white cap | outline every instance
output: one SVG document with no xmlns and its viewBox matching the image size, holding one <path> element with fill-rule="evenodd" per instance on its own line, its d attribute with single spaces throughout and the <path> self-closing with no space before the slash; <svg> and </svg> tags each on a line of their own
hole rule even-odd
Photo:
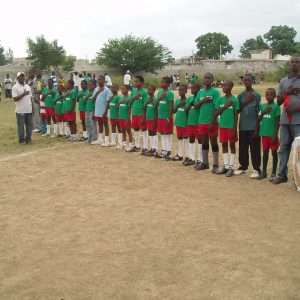
<svg viewBox="0 0 300 300">
<path fill-rule="evenodd" d="M 129 74 L 131 72 L 128 70 L 127 69 L 126 74 Z"/>
<path fill-rule="evenodd" d="M 23 72 L 18 72 L 16 77 L 18 78 L 20 75 L 25 75 L 25 73 Z"/>
</svg>

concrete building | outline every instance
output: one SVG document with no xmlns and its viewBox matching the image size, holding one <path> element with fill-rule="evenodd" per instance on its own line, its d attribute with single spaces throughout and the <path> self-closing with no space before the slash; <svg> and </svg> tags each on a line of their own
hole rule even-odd
<svg viewBox="0 0 300 300">
<path fill-rule="evenodd" d="M 251 55 L 251 60 L 268 60 L 272 59 L 272 50 L 268 49 L 261 49 L 259 50 L 254 50 L 250 51 Z"/>
</svg>

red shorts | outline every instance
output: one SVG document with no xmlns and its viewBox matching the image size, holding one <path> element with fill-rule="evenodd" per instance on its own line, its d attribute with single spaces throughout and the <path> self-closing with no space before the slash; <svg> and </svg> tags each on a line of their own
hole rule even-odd
<svg viewBox="0 0 300 300">
<path fill-rule="evenodd" d="M 167 124 L 167 119 L 162 119 L 158 118 L 157 124 L 158 124 L 157 128 L 160 133 L 171 134 L 173 133 L 173 118 L 170 119 L 170 123 L 168 127 Z"/>
<path fill-rule="evenodd" d="M 80 116 L 80 120 L 82 120 L 80 121 L 85 120 L 85 111 L 81 111 L 79 112 Z"/>
<path fill-rule="evenodd" d="M 55 115 L 55 108 L 53 107 L 45 107 L 46 116 L 49 117 L 54 117 Z"/>
<path fill-rule="evenodd" d="M 120 118 L 118 122 L 121 129 L 130 129 L 131 127 L 131 121 L 129 120 L 130 121 L 126 120 L 120 120 Z"/>
<path fill-rule="evenodd" d="M 147 130 L 152 131 L 157 131 L 157 121 L 156 123 L 156 127 L 154 123 L 155 120 L 146 120 L 146 126 Z"/>
<path fill-rule="evenodd" d="M 119 123 L 118 119 L 110 119 L 110 124 L 113 125 L 119 125 Z"/>
<path fill-rule="evenodd" d="M 57 115 L 56 113 L 55 118 L 57 122 L 63 122 L 64 120 L 64 115 L 63 114 Z"/>
<path fill-rule="evenodd" d="M 47 118 L 46 114 L 45 113 L 41 113 L 40 116 L 42 122 L 45 123 Z"/>
<path fill-rule="evenodd" d="M 182 127 L 176 126 L 176 131 L 178 139 L 179 138 L 187 138 L 188 134 L 187 129 L 187 127 Z"/>
<path fill-rule="evenodd" d="M 142 125 L 142 122 L 143 116 L 132 116 L 131 128 L 136 129 L 142 129 L 140 130 L 146 129 L 146 124 Z"/>
<path fill-rule="evenodd" d="M 108 118 L 106 117 L 99 117 L 95 116 L 95 121 L 99 121 L 108 122 Z"/>
<path fill-rule="evenodd" d="M 76 112 L 67 112 L 66 114 L 65 112 L 64 119 L 65 120 L 69 122 L 72 121 L 76 121 Z"/>
<path fill-rule="evenodd" d="M 197 125 L 188 125 L 187 127 L 187 131 L 188 137 L 193 137 L 197 139 L 199 138 L 198 127 Z"/>
<path fill-rule="evenodd" d="M 278 150 L 279 146 L 279 141 L 277 138 L 277 142 L 274 144 L 272 141 L 272 137 L 266 136 L 262 136 L 262 145 L 263 151 L 266 151 L 270 149 L 273 150 Z"/>
<path fill-rule="evenodd" d="M 198 125 L 198 132 L 199 136 L 205 135 L 212 136 L 218 136 L 219 123 L 218 125 L 218 123 L 214 123 L 214 127 L 212 131 L 209 130 L 209 124 L 202 124 Z"/>
<path fill-rule="evenodd" d="M 237 130 L 235 136 L 232 140 L 231 135 L 234 130 L 235 129 L 227 128 L 220 128 L 220 143 L 234 143 L 238 141 L 238 137 Z"/>
</svg>

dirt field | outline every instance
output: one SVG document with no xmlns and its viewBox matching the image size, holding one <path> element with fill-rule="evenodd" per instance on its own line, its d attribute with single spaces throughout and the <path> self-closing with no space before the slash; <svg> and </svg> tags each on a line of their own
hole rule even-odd
<svg viewBox="0 0 300 300">
<path fill-rule="evenodd" d="M 128 153 L 80 144 L 66 144 L 1 158 L 0 165 L 1 178 L 0 185 L 0 227 L 1 231 L 0 252 L 0 299 L 206 299 L 300 299 L 300 198 L 289 183 L 276 187 L 266 182 L 260 182 L 249 179 L 249 173 L 242 177 L 227 178 L 213 175 L 209 171 L 197 172 L 178 163 L 145 158 L 135 153 Z"/>
</svg>

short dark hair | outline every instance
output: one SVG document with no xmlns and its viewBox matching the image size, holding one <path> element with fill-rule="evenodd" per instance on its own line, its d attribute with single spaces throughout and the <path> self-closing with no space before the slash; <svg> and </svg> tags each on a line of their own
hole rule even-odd
<svg viewBox="0 0 300 300">
<path fill-rule="evenodd" d="M 148 87 L 152 87 L 153 90 L 156 91 L 156 86 L 152 84 L 149 84 Z"/>
<path fill-rule="evenodd" d="M 269 89 L 268 87 L 266 91 L 272 91 L 276 97 L 276 90 L 274 88 L 270 87 Z"/>
<path fill-rule="evenodd" d="M 130 86 L 126 84 L 124 84 L 123 87 L 125 87 L 128 91 L 130 88 Z"/>
<path fill-rule="evenodd" d="M 184 84 L 180 84 L 179 87 L 179 88 L 182 87 L 184 88 L 187 93 L 188 86 L 187 88 L 187 85 Z"/>
<path fill-rule="evenodd" d="M 84 79 L 80 82 L 82 83 L 83 82 L 87 84 L 87 80 Z"/>
<path fill-rule="evenodd" d="M 169 77 L 162 77 L 162 80 L 166 82 L 166 83 L 170 85 L 171 81 Z"/>
<path fill-rule="evenodd" d="M 140 75 L 138 75 L 134 77 L 140 81 L 140 82 L 144 83 L 144 77 Z"/>
<path fill-rule="evenodd" d="M 208 72 L 204 73 L 203 77 L 204 76 L 208 75 L 212 77 L 213 80 L 214 78 L 214 77 L 212 73 Z"/>
<path fill-rule="evenodd" d="M 68 83 L 69 84 L 73 87 L 74 86 L 74 82 L 71 78 L 70 80 L 69 78 Z"/>
</svg>

